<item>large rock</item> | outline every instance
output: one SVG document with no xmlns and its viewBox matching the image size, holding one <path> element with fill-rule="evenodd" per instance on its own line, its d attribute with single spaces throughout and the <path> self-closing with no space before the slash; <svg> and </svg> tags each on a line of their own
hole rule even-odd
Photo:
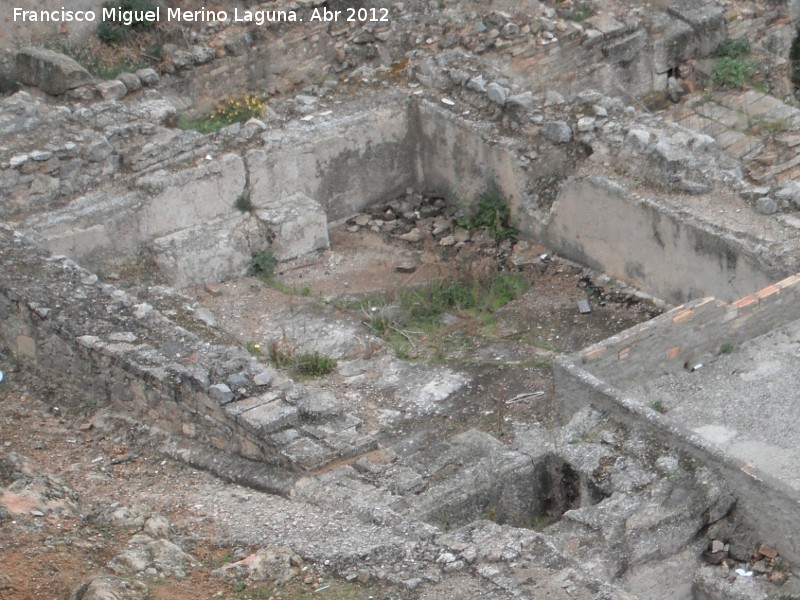
<svg viewBox="0 0 800 600">
<path fill-rule="evenodd" d="M 40 48 L 29 47 L 21 49 L 17 54 L 16 59 L 17 78 L 24 84 L 38 87 L 50 95 L 59 95 L 92 81 L 92 76 L 88 71 L 73 59 L 57 52 Z"/>
<path fill-rule="evenodd" d="M 144 583 L 111 576 L 96 576 L 89 581 L 83 584 L 73 593 L 72 600 L 146 600 L 149 596 L 148 588 Z"/>
<path fill-rule="evenodd" d="M 275 256 L 279 261 L 289 260 L 316 250 L 328 248 L 329 242 L 327 224 L 327 218 L 324 210 L 319 203 L 302 193 L 296 193 L 288 197 L 271 202 L 262 209 L 256 212 L 257 218 L 268 225 L 272 230 L 275 236 L 272 247 Z"/>
</svg>

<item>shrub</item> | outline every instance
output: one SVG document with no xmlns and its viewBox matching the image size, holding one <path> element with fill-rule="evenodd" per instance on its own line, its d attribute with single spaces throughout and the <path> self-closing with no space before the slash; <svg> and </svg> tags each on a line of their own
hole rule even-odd
<svg viewBox="0 0 800 600">
<path fill-rule="evenodd" d="M 243 213 L 250 213 L 254 210 L 254 206 L 251 199 L 249 190 L 245 190 L 235 201 L 234 205 L 236 209 Z"/>
<path fill-rule="evenodd" d="M 274 254 L 271 250 L 266 250 L 255 255 L 251 259 L 251 263 L 247 274 L 266 280 L 270 279 L 273 275 L 278 261 Z"/>
<path fill-rule="evenodd" d="M 317 352 L 296 355 L 293 362 L 293 370 L 296 375 L 303 377 L 320 377 L 331 373 L 337 367 L 337 361 L 333 358 L 321 355 Z"/>
<path fill-rule="evenodd" d="M 137 32 L 155 27 L 155 22 L 144 20 L 133 20 L 130 25 L 121 22 L 111 21 L 104 21 L 97 27 L 96 34 L 100 40 L 109 45 L 114 45 L 123 42 Z M 116 8 L 118 12 L 139 12 L 154 11 L 156 7 L 151 0 L 108 0 L 102 4 L 104 9 L 109 9 Z"/>
<path fill-rule="evenodd" d="M 714 64 L 712 78 L 712 84 L 718 88 L 741 88 L 747 85 L 755 72 L 755 64 L 748 59 L 725 56 L 717 60 Z"/>
<path fill-rule="evenodd" d="M 573 20 L 577 22 L 583 21 L 589 18 L 594 15 L 595 11 L 594 5 L 591 2 L 586 1 L 578 3 L 574 10 Z"/>
<path fill-rule="evenodd" d="M 461 222 L 461 225 L 471 228 L 478 228 L 485 227 L 491 232 L 497 241 L 517 238 L 517 230 L 510 223 L 511 214 L 507 201 L 496 188 L 491 187 L 479 197 L 474 211 L 471 217 Z"/>
<path fill-rule="evenodd" d="M 717 55 L 721 57 L 728 57 L 733 59 L 742 58 L 750 54 L 751 52 L 751 44 L 747 38 L 741 37 L 743 38 L 731 38 L 723 40 L 719 45 L 717 51 Z"/>
</svg>

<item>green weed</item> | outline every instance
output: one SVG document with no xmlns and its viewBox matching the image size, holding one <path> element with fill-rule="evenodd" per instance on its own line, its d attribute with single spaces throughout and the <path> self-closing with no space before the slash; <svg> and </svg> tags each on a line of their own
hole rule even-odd
<svg viewBox="0 0 800 600">
<path fill-rule="evenodd" d="M 474 211 L 468 219 L 462 220 L 459 224 L 469 229 L 487 228 L 498 242 L 507 239 L 516 239 L 518 235 L 517 229 L 510 224 L 511 214 L 507 199 L 503 197 L 497 188 L 492 186 L 479 197 Z"/>
<path fill-rule="evenodd" d="M 252 213 L 255 207 L 254 206 L 251 199 L 249 190 L 245 190 L 235 201 L 234 205 L 236 209 L 243 213 Z"/>
<path fill-rule="evenodd" d="M 452 348 L 463 338 L 463 334 L 475 335 L 478 330 L 487 331 L 495 327 L 492 313 L 520 296 L 528 286 L 522 275 L 514 273 L 502 273 L 483 278 L 475 277 L 462 280 L 443 281 L 416 288 L 403 290 L 391 298 L 372 298 L 356 303 L 350 303 L 342 308 L 359 309 L 367 316 L 365 323 L 384 339 L 400 358 L 411 359 L 419 357 L 421 353 L 429 354 L 435 358 L 445 359 L 448 348 Z M 375 309 L 388 306 L 396 308 L 398 313 L 393 319 Z M 456 318 L 442 319 L 446 314 Z"/>
<path fill-rule="evenodd" d="M 543 514 L 532 517 L 528 525 L 529 528 L 535 531 L 541 531 L 543 530 L 554 522 L 554 518 L 550 515 L 546 514 Z"/>
<path fill-rule="evenodd" d="M 734 59 L 742 58 L 750 54 L 752 49 L 749 40 L 746 38 L 743 37 L 739 38 L 729 38 L 722 41 L 719 45 L 717 51 L 717 55 L 720 57 L 728 57 Z"/>
<path fill-rule="evenodd" d="M 294 359 L 293 367 L 296 374 L 302 377 L 318 377 L 330 374 L 337 367 L 337 361 L 333 358 L 322 355 L 316 352 L 297 355 Z"/>
<path fill-rule="evenodd" d="M 734 345 L 730 343 L 723 343 L 720 348 L 720 352 L 727 355 L 732 353 L 734 349 Z"/>
<path fill-rule="evenodd" d="M 250 354 L 254 356 L 260 356 L 262 353 L 262 348 L 260 343 L 254 342 L 246 342 L 245 347 Z"/>
<path fill-rule="evenodd" d="M 336 359 L 322 355 L 317 352 L 304 353 L 296 354 L 286 338 L 282 340 L 271 342 L 269 346 L 269 357 L 276 367 L 288 369 L 295 378 L 302 379 L 320 377 L 330 374 L 337 366 Z"/>
<path fill-rule="evenodd" d="M 109 45 L 115 45 L 124 42 L 138 32 L 143 30 L 155 28 L 157 22 L 145 20 L 133 20 L 130 25 L 121 22 L 106 20 L 99 25 L 96 30 L 96 35 L 100 40 Z M 104 9 L 109 9 L 116 8 L 118 13 L 123 12 L 155 11 L 156 6 L 149 0 L 108 0 L 102 4 Z"/>
<path fill-rule="evenodd" d="M 266 281 L 270 279 L 273 275 L 278 261 L 272 250 L 266 250 L 254 255 L 253 255 L 248 273 L 249 275 L 254 276 Z"/>
<path fill-rule="evenodd" d="M 667 408 L 666 407 L 661 400 L 656 400 L 651 404 L 651 408 L 655 411 L 659 413 L 663 414 L 667 412 Z"/>
<path fill-rule="evenodd" d="M 138 31 L 155 27 L 156 23 L 153 21 L 141 19 L 143 20 L 134 20 L 129 24 L 108 20 L 101 23 L 96 30 L 96 34 L 100 40 L 110 45 L 116 44 L 124 41 Z M 148 11 L 154 11 L 156 7 L 150 0 L 117 0 L 119 1 L 108 0 L 102 4 L 104 9 L 117 9 L 117 13 L 124 13 L 130 11 L 132 13 L 142 11 L 142 14 Z"/>
<path fill-rule="evenodd" d="M 592 2 L 583 1 L 585 2 L 579 2 L 577 6 L 575 7 L 574 12 L 572 19 L 577 22 L 583 21 L 589 18 L 594 15 L 595 11 L 595 7 Z"/>
</svg>

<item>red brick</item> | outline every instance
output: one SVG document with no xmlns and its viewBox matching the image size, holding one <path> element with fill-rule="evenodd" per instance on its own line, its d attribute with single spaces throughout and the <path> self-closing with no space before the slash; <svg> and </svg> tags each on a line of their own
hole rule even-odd
<svg viewBox="0 0 800 600">
<path fill-rule="evenodd" d="M 674 323 L 680 323 L 689 320 L 693 317 L 694 313 L 694 309 L 686 309 L 674 315 L 672 319 Z"/>
<path fill-rule="evenodd" d="M 758 296 L 751 294 L 733 302 L 733 305 L 740 309 L 745 308 L 753 304 L 758 304 Z"/>
<path fill-rule="evenodd" d="M 681 350 L 681 346 L 677 346 L 670 348 L 666 351 L 666 355 L 667 359 L 673 359 L 677 358 L 680 354 Z"/>
<path fill-rule="evenodd" d="M 592 360 L 600 357 L 607 352 L 607 347 L 601 347 L 590 350 L 585 353 L 585 357 L 590 360 Z"/>
<path fill-rule="evenodd" d="M 775 285 L 771 285 L 756 292 L 756 294 L 760 300 L 768 297 L 772 295 L 780 293 L 780 288 Z"/>
<path fill-rule="evenodd" d="M 777 286 L 782 290 L 800 284 L 800 274 L 796 275 L 793 275 L 784 279 L 780 281 L 775 284 Z"/>
</svg>

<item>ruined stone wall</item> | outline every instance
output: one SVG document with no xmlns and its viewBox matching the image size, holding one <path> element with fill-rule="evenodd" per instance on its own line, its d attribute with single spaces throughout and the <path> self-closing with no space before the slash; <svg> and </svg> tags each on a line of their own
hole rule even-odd
<svg viewBox="0 0 800 600">
<path fill-rule="evenodd" d="M 119 409 L 149 422 L 157 422 L 161 428 L 228 452 L 276 465 L 287 462 L 256 433 L 227 415 L 219 398 L 213 397 L 212 385 L 224 380 L 229 374 L 250 366 L 251 359 L 245 352 L 210 345 L 170 321 L 150 306 L 107 284 L 100 283 L 97 277 L 64 257 L 49 258 L 26 239 L 4 225 L 0 230 L 0 343 L 14 355 L 57 380 L 61 378 L 83 390 L 87 396 L 109 402 Z"/>
</svg>

